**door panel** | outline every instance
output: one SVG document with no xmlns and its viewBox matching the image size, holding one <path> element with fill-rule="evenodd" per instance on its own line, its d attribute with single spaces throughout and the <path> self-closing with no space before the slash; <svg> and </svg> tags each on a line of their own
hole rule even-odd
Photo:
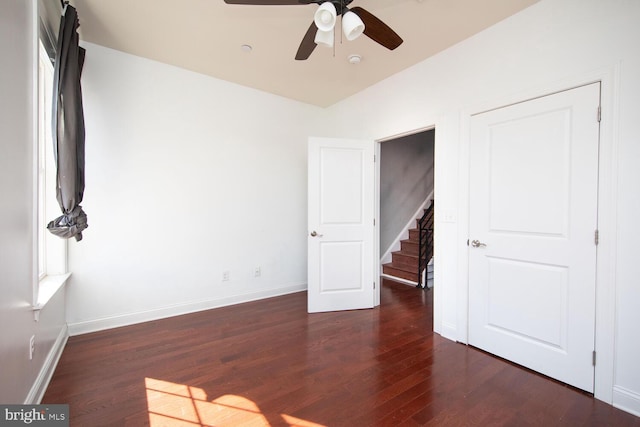
<svg viewBox="0 0 640 427">
<path fill-rule="evenodd" d="M 332 225 L 361 224 L 363 213 L 362 199 L 361 194 L 363 190 L 364 169 L 363 152 L 359 149 L 339 147 L 325 147 L 320 148 L 319 177 L 321 181 L 320 194 L 320 222 L 324 225 Z"/>
<path fill-rule="evenodd" d="M 308 259 L 308 312 L 315 312 L 370 308 L 374 306 L 374 184 L 373 141 L 309 138 Z"/>
<path fill-rule="evenodd" d="M 599 125 L 597 118 L 600 84 L 593 84 L 476 115 L 471 119 L 470 173 L 470 240 L 479 242 L 469 250 L 469 343 L 490 352 L 587 391 L 593 391 L 592 352 L 594 348 L 596 246 L 593 238 L 597 227 L 597 184 Z"/>
<path fill-rule="evenodd" d="M 508 259 L 488 258 L 489 268 L 488 325 L 504 333 L 516 335 L 520 338 L 534 341 L 540 344 L 561 348 L 566 347 L 566 300 L 568 272 L 566 267 L 526 262 Z M 544 305 L 535 305 L 530 302 L 544 301 Z"/>
<path fill-rule="evenodd" d="M 533 233 L 540 235 L 565 235 L 568 219 L 568 200 L 570 195 L 569 180 L 571 135 L 567 128 L 571 111 L 564 109 L 506 121 L 492 126 L 489 137 L 490 150 L 489 154 L 490 192 L 490 230 L 494 232 Z M 535 200 L 530 197 L 541 189 L 545 189 L 544 200 Z M 541 203 L 545 204 L 545 209 L 535 209 Z M 544 164 L 544 170 L 539 169 Z"/>
</svg>

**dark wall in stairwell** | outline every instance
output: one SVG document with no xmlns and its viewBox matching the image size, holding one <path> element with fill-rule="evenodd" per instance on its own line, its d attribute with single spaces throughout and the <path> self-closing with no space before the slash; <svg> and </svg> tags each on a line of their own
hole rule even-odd
<svg viewBox="0 0 640 427">
<path fill-rule="evenodd" d="M 381 144 L 380 183 L 380 252 L 381 256 L 385 253 L 406 224 L 413 216 L 422 203 L 433 190 L 434 186 L 434 142 L 435 130 L 430 130 L 388 141 Z"/>
</svg>

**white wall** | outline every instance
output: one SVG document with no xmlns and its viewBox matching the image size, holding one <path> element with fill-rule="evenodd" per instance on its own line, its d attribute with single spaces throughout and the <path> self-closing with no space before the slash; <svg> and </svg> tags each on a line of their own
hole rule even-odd
<svg viewBox="0 0 640 427">
<path fill-rule="evenodd" d="M 32 306 L 35 275 L 34 259 L 35 253 L 34 232 L 35 228 L 34 193 L 34 141 L 35 98 L 34 73 L 36 61 L 36 12 L 35 1 L 9 0 L 3 2 L 0 20 L 0 80 L 0 195 L 2 202 L 0 213 L 0 337 L 0 404 L 36 403 L 40 398 L 58 350 L 63 344 L 66 337 L 64 305 L 64 291 L 58 292 L 41 313 L 39 322 L 34 321 Z M 29 341 L 32 334 L 36 337 L 34 359 L 29 361 Z"/>
<path fill-rule="evenodd" d="M 368 137 L 380 139 L 436 125 L 436 243 L 437 261 L 435 317 L 437 331 L 453 339 L 466 340 L 467 285 L 468 157 L 468 122 L 470 114 L 596 80 L 603 80 L 603 115 L 601 135 L 601 200 L 600 207 L 601 243 L 599 248 L 597 349 L 599 356 L 596 368 L 596 396 L 640 415 L 640 341 L 638 337 L 640 289 L 640 264 L 637 260 L 640 226 L 637 221 L 640 216 L 640 142 L 640 50 L 640 2 L 632 0 L 543 0 L 537 4 L 473 37 L 332 107 L 330 111 L 336 123 L 335 134 L 347 137 Z M 368 127 L 353 127 L 350 118 L 354 116 L 367 117 Z M 458 218 L 452 223 L 441 221 L 444 214 Z"/>
<path fill-rule="evenodd" d="M 380 146 L 380 253 L 384 254 L 391 249 L 398 236 L 404 231 L 407 224 L 411 221 L 422 204 L 433 191 L 434 187 L 434 131 L 430 130 L 387 141 Z"/>
<path fill-rule="evenodd" d="M 82 79 L 86 125 L 86 187 L 83 205 L 90 223 L 81 242 L 70 244 L 70 268 L 73 274 L 68 287 L 68 318 L 71 335 L 235 302 L 306 289 L 306 239 L 307 137 L 313 132 L 312 119 L 324 112 L 311 106 L 87 43 L 86 61 Z M 230 281 L 222 281 L 223 271 L 230 271 Z M 254 277 L 254 267 L 261 267 L 261 277 Z"/>
</svg>

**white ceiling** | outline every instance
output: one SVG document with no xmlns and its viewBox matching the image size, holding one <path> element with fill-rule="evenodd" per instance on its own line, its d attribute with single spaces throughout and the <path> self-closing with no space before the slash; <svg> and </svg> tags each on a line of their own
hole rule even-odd
<svg viewBox="0 0 640 427">
<path fill-rule="evenodd" d="M 79 13 L 81 38 L 89 42 L 190 70 L 299 101 L 324 107 L 331 105 L 431 56 L 529 6 L 540 0 L 354 0 L 350 7 L 360 6 L 372 13 L 396 31 L 405 42 L 392 52 L 363 36 L 350 42 L 337 36 L 335 50 L 318 46 L 307 61 L 293 60 L 300 42 L 311 23 L 317 5 L 267 6 L 228 5 L 222 0 L 71 0 Z M 362 55 L 362 62 L 356 66 L 347 62 L 349 54 Z M 254 48 L 248 54 L 241 49 L 244 43 Z"/>
</svg>

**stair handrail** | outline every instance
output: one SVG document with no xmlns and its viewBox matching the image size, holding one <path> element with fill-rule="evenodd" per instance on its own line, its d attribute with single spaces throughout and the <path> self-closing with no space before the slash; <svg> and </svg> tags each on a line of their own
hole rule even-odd
<svg viewBox="0 0 640 427">
<path fill-rule="evenodd" d="M 417 288 L 428 289 L 428 287 L 422 282 L 422 273 L 427 266 L 427 264 L 433 255 L 433 227 L 434 201 L 431 199 L 431 204 L 424 212 L 422 216 L 418 221 L 419 240 L 418 255 L 418 281 Z"/>
</svg>

